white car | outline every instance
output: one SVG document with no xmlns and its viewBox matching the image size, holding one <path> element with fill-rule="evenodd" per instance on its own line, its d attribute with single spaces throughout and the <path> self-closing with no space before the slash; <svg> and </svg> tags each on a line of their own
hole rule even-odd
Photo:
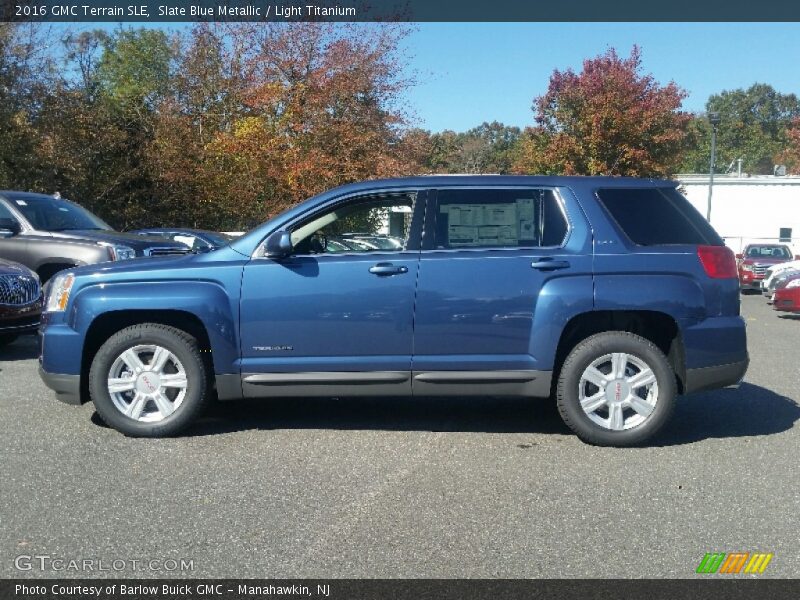
<svg viewBox="0 0 800 600">
<path fill-rule="evenodd" d="M 782 272 L 788 270 L 800 270 L 800 259 L 788 262 L 780 263 L 772 266 L 767 270 L 762 281 L 762 291 L 766 292 L 770 286 L 774 278 Z"/>
</svg>

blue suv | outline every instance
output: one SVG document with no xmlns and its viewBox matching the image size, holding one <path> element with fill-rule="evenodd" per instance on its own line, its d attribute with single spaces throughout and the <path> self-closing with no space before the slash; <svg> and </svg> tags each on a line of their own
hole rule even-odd
<svg viewBox="0 0 800 600">
<path fill-rule="evenodd" d="M 93 265 L 62 272 L 49 285 L 41 335 L 40 375 L 60 400 L 75 404 L 90 397 L 102 419 L 130 436 L 172 436 L 192 423 L 211 400 L 316 396 L 515 396 L 553 398 L 565 422 L 584 442 L 623 447 L 650 439 L 671 416 L 678 394 L 733 385 L 742 380 L 748 364 L 745 325 L 739 313 L 739 287 L 734 255 L 702 216 L 676 191 L 676 182 L 602 177 L 431 176 L 360 183 L 333 189 L 290 209 L 227 246 L 204 254 Z M 395 244 L 339 242 L 390 238 Z"/>
</svg>

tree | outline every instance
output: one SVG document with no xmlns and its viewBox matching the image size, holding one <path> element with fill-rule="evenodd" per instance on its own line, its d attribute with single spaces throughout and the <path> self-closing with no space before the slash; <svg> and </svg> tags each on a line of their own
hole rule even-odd
<svg viewBox="0 0 800 600">
<path fill-rule="evenodd" d="M 722 121 L 718 127 L 717 150 L 717 166 L 722 170 L 740 157 L 743 161 L 743 169 L 747 172 L 757 174 L 771 174 L 774 164 L 786 141 L 786 132 L 793 120 L 800 116 L 800 101 L 796 95 L 779 93 L 770 85 L 757 83 L 746 89 L 728 90 L 711 96 L 706 104 L 707 112 L 718 112 Z M 711 129 L 705 113 L 695 116 L 691 124 L 691 136 L 694 141 L 690 146 L 682 167 L 683 172 L 707 172 L 709 167 Z"/>
<path fill-rule="evenodd" d="M 428 154 L 424 164 L 428 171 L 435 173 L 508 173 L 512 167 L 512 154 L 521 134 L 521 130 L 495 121 L 484 123 L 463 133 L 458 133 L 448 130 L 440 133 L 428 134 Z"/>
<path fill-rule="evenodd" d="M 785 147 L 777 158 L 777 163 L 786 165 L 789 173 L 796 175 L 800 174 L 800 117 L 794 119 L 791 125 L 786 132 L 786 140 Z"/>
<path fill-rule="evenodd" d="M 634 45 L 629 58 L 620 58 L 614 48 L 595 58 L 585 60 L 581 72 L 555 70 L 551 77 L 546 94 L 534 100 L 535 126 L 525 131 L 514 167 L 517 172 L 557 174 L 664 176 L 674 173 L 680 163 L 689 116 L 679 109 L 687 93 L 672 82 L 662 87 L 651 75 L 641 75 L 641 51 Z"/>
<path fill-rule="evenodd" d="M 239 63 L 243 71 L 234 78 L 243 85 L 235 93 L 242 101 L 224 127 L 218 129 L 204 148 L 199 180 L 210 182 L 225 213 L 250 223 L 258 222 L 311 195 L 333 186 L 366 178 L 385 177 L 415 172 L 418 166 L 407 161 L 408 149 L 403 138 L 406 121 L 399 94 L 411 83 L 399 75 L 398 43 L 406 31 L 403 25 L 389 25 L 379 28 L 357 25 L 298 23 L 233 26 L 227 52 L 240 52 Z"/>
</svg>

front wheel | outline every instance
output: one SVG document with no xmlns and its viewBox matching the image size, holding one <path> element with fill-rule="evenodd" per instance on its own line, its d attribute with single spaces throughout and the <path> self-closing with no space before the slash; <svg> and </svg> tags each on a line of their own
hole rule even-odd
<svg viewBox="0 0 800 600">
<path fill-rule="evenodd" d="M 675 407 L 676 388 L 675 375 L 666 357 L 654 344 L 640 336 L 625 332 L 604 332 L 590 337 L 578 344 L 569 355 L 562 366 L 557 387 L 557 405 L 564 422 L 585 442 L 595 445 L 624 447 L 639 444 L 650 438 L 667 422 Z"/>
<path fill-rule="evenodd" d="M 126 328 L 111 336 L 98 351 L 92 362 L 89 378 L 90 395 L 97 411 L 106 423 L 127 435 L 141 437 L 162 437 L 176 434 L 191 424 L 199 415 L 209 400 L 207 375 L 196 339 L 180 329 L 158 324 L 142 324 Z"/>
</svg>

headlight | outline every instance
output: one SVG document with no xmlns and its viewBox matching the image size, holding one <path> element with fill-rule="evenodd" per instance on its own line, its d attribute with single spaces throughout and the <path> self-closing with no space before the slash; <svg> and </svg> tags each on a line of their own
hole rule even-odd
<svg viewBox="0 0 800 600">
<path fill-rule="evenodd" d="M 66 308 L 69 299 L 70 293 L 74 283 L 74 275 L 70 273 L 56 275 L 49 284 L 49 289 L 46 307 L 46 312 L 63 312 Z"/>
<path fill-rule="evenodd" d="M 136 257 L 135 250 L 129 247 L 120 245 L 109 245 L 108 248 L 110 256 L 112 261 L 118 261 L 132 259 Z"/>
<path fill-rule="evenodd" d="M 743 264 L 742 266 L 742 270 L 745 271 L 751 272 L 754 270 L 752 265 L 748 264 Z"/>
<path fill-rule="evenodd" d="M 789 282 L 786 286 L 786 289 L 788 289 L 800 287 L 800 278 L 796 279 L 794 279 Z"/>
</svg>

